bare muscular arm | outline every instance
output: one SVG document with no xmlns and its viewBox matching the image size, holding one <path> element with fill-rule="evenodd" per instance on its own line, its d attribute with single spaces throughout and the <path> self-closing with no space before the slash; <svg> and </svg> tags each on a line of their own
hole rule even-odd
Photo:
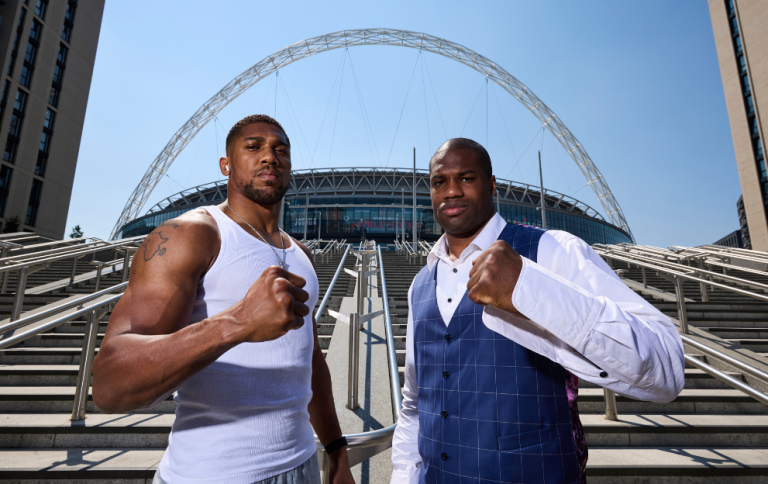
<svg viewBox="0 0 768 484">
<path fill-rule="evenodd" d="M 198 282 L 218 254 L 220 244 L 218 230 L 211 216 L 201 210 L 187 213 L 160 226 L 147 237 L 133 259 L 129 283 L 123 296 L 113 311 L 106 334 L 93 368 L 93 399 L 98 408 L 107 413 L 125 412 L 148 407 L 166 398 L 186 379 L 206 367 L 227 350 L 240 343 L 272 340 L 303 325 L 303 317 L 310 310 L 303 304 L 308 296 L 301 288 L 306 283 L 302 278 L 277 267 L 271 267 L 252 285 L 244 299 L 227 310 L 193 325 L 188 324 L 195 300 Z"/>
</svg>

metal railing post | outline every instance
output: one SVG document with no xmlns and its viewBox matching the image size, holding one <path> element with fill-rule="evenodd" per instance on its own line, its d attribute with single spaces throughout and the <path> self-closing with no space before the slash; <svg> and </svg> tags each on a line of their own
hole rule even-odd
<svg viewBox="0 0 768 484">
<path fill-rule="evenodd" d="M 88 392 L 90 386 L 91 374 L 98 332 L 98 327 L 99 323 L 97 315 L 98 310 L 94 309 L 87 317 L 87 321 L 76 385 L 75 397 L 72 414 L 70 420 L 74 421 L 86 419 L 86 407 Z"/>
<path fill-rule="evenodd" d="M 73 259 L 71 274 L 70 279 L 70 284 L 74 284 L 74 280 L 76 275 L 77 265 L 79 257 L 75 256 Z"/>
<path fill-rule="evenodd" d="M 131 253 L 138 250 L 138 248 L 134 248 L 126 247 L 125 250 L 125 254 L 123 264 L 123 272 L 121 282 L 125 282 L 128 280 L 131 256 Z"/>
<path fill-rule="evenodd" d="M 646 268 L 644 267 L 641 268 L 642 274 L 642 276 L 643 286 L 646 290 L 648 286 L 647 283 Z"/>
<path fill-rule="evenodd" d="M 9 277 L 9 272 L 11 271 L 5 271 L 3 274 L 2 290 L 0 291 L 4 294 L 7 293 L 7 288 Z M 4 265 L 8 265 L 10 263 L 5 261 Z"/>
<path fill-rule="evenodd" d="M 686 304 L 685 300 L 683 284 L 683 280 L 679 277 L 674 277 L 678 307 L 678 318 L 681 324 L 682 331 L 685 335 L 689 333 L 687 316 Z"/>
<path fill-rule="evenodd" d="M 614 391 L 604 387 L 605 409 L 605 419 L 614 421 L 618 421 L 618 413 L 616 400 L 616 396 Z"/>
<path fill-rule="evenodd" d="M 19 270 L 19 274 L 17 282 L 17 286 L 11 313 L 10 321 L 14 321 L 18 320 L 21 314 L 22 310 L 28 276 L 47 267 L 47 264 L 35 267 L 27 266 L 23 267 Z"/>
<path fill-rule="evenodd" d="M 358 313 L 362 315 L 362 298 L 367 297 L 368 295 L 368 287 L 367 278 L 365 275 L 368 271 L 369 262 L 368 259 L 368 254 L 362 254 L 360 274 L 358 279 L 359 283 Z"/>
<path fill-rule="evenodd" d="M 102 274 L 103 269 L 105 264 L 103 262 L 99 261 L 93 261 L 89 264 L 96 266 L 96 270 L 97 272 L 95 284 L 94 292 L 98 292 L 100 288 L 100 285 Z"/>
<path fill-rule="evenodd" d="M 2 289 L 2 293 L 5 293 L 6 291 L 8 276 L 8 272 L 6 271 L 3 275 Z M 3 245 L 1 255 L 0 253 L 0 258 L 4 259 L 7 255 L 8 247 L 4 246 Z M 4 265 L 8 263 L 4 262 Z"/>
<path fill-rule="evenodd" d="M 348 396 L 347 409 L 354 410 L 358 408 L 358 391 L 359 357 L 359 341 L 360 325 L 359 321 L 360 315 L 356 313 L 349 314 L 349 357 L 348 380 Z"/>
<path fill-rule="evenodd" d="M 703 282 L 700 282 L 700 287 L 702 302 L 709 302 L 709 296 L 708 292 L 709 292 L 707 284 Z M 705 257 L 701 257 L 697 259 L 697 261 L 699 266 L 702 271 L 707 271 L 705 264 Z M 707 280 L 707 275 L 703 272 L 701 274 L 701 278 Z"/>
</svg>

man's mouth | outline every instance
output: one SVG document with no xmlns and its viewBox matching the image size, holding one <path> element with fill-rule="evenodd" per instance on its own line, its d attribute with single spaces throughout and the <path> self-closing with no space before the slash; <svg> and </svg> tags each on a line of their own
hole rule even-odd
<svg viewBox="0 0 768 484">
<path fill-rule="evenodd" d="M 463 204 L 451 203 L 445 203 L 440 209 L 441 213 L 447 216 L 455 216 L 460 214 L 467 210 L 467 206 Z"/>
<path fill-rule="evenodd" d="M 281 179 L 280 178 L 280 176 L 275 172 L 271 170 L 267 169 L 268 170 L 263 170 L 258 173 L 256 177 L 266 180 L 271 180 L 269 181 Z"/>
</svg>

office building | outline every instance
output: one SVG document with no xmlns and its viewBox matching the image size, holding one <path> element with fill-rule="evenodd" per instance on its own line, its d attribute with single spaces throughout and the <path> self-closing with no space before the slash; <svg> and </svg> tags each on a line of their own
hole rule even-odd
<svg viewBox="0 0 768 484">
<path fill-rule="evenodd" d="M 43 236 L 59 239 L 64 237 L 69 206 L 104 7 L 104 0 L 8 0 L 0 3 L 0 66 L 4 73 L 0 103 L 0 146 L 4 147 L 0 167 L 0 223 L 5 231 L 11 229 L 15 219 L 19 221 L 18 231 L 34 231 Z"/>
<path fill-rule="evenodd" d="M 763 142 L 766 128 L 762 122 L 761 114 L 768 113 L 768 2 L 761 0 L 709 0 L 709 7 L 731 128 L 737 165 L 742 191 L 742 198 L 739 203 L 739 213 L 742 206 L 746 219 L 739 222 L 743 230 L 748 226 L 747 234 L 742 231 L 743 243 L 753 249 L 764 251 L 768 250 L 768 175 L 765 162 Z"/>
</svg>

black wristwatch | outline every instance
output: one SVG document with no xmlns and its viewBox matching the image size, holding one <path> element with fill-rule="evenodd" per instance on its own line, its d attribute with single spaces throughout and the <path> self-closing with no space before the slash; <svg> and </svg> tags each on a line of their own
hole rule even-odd
<svg viewBox="0 0 768 484">
<path fill-rule="evenodd" d="M 329 444 L 324 446 L 325 451 L 327 455 L 330 455 L 342 448 L 348 445 L 346 438 L 343 436 Z"/>
</svg>

